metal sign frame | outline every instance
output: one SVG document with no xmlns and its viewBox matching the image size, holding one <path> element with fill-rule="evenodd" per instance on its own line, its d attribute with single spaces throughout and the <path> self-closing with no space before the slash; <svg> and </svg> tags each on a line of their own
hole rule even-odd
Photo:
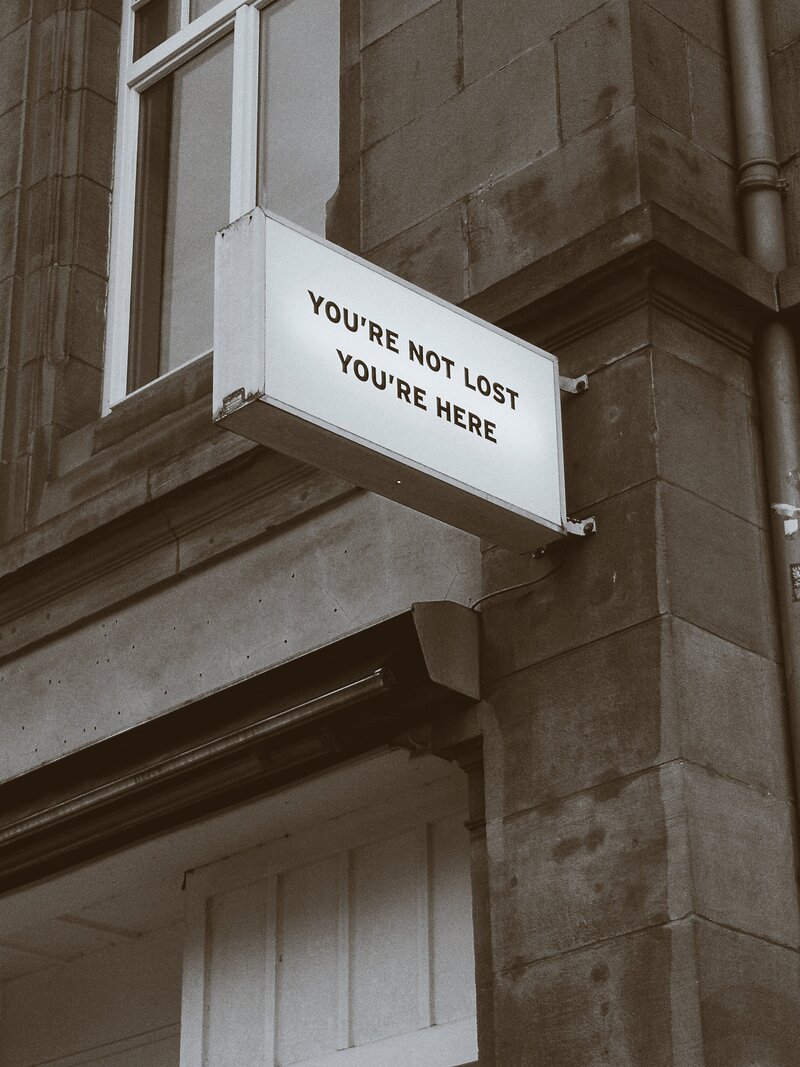
<svg viewBox="0 0 800 1067">
<path fill-rule="evenodd" d="M 532 551 L 568 533 L 584 532 L 566 518 L 558 363 L 556 357 L 484 321 L 353 254 L 259 207 L 216 234 L 213 418 L 220 426 L 335 474 L 355 484 L 518 552 Z M 276 226 L 290 231 L 444 309 L 548 363 L 547 389 L 552 375 L 553 427 L 552 451 L 557 470 L 550 470 L 550 477 L 557 479 L 558 515 L 542 516 L 519 506 L 352 432 L 347 426 L 335 425 L 270 394 L 268 327 L 267 258 L 269 254 L 269 232 L 278 233 Z"/>
</svg>

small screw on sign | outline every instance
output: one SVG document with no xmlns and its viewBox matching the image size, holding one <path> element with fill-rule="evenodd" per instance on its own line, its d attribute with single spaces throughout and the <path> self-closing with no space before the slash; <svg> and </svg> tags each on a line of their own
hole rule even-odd
<svg viewBox="0 0 800 1067">
<path fill-rule="evenodd" d="M 800 601 L 800 564 L 791 564 L 790 568 L 792 587 L 792 597 L 793 601 Z"/>
</svg>

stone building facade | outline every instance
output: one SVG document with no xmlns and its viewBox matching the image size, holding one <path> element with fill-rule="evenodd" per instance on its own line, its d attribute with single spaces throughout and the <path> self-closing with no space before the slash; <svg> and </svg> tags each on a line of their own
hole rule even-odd
<svg viewBox="0 0 800 1067">
<path fill-rule="evenodd" d="M 792 1066 L 800 1049 L 800 932 L 793 743 L 793 519 L 800 454 L 776 468 L 773 426 L 791 430 L 793 383 L 769 393 L 765 336 L 796 345 L 800 281 L 800 8 L 791 0 L 764 2 L 760 53 L 771 84 L 772 154 L 748 150 L 754 62 L 737 53 L 736 20 L 759 12 L 753 0 L 341 0 L 338 188 L 327 204 L 326 236 L 375 264 L 557 355 L 563 376 L 588 376 L 589 389 L 562 399 L 568 514 L 596 516 L 597 534 L 555 542 L 542 556 L 521 556 L 219 429 L 211 422 L 211 351 L 109 401 L 109 308 L 121 204 L 120 38 L 164 0 L 4 0 L 0 8 L 0 639 L 0 1063 L 219 1065 L 261 1063 L 699 1067 Z M 745 203 L 752 192 L 779 204 L 781 251 L 764 255 Z M 233 0 L 197 6 L 220 41 L 240 18 Z"/>
</svg>

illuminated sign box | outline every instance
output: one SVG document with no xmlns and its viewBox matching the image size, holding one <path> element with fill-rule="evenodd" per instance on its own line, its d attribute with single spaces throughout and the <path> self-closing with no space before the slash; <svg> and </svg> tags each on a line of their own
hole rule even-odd
<svg viewBox="0 0 800 1067">
<path fill-rule="evenodd" d="M 558 367 L 555 357 L 502 331 L 331 244 L 257 208 L 217 234 L 214 345 L 214 418 L 220 425 L 424 513 L 518 551 L 532 551 L 566 532 Z"/>
</svg>

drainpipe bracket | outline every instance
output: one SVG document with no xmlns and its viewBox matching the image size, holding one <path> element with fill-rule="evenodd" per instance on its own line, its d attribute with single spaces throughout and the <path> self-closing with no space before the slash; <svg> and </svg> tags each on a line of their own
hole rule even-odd
<svg viewBox="0 0 800 1067">
<path fill-rule="evenodd" d="M 787 192 L 787 180 L 780 175 L 780 165 L 777 160 L 769 157 L 755 157 L 744 162 L 738 168 L 739 180 L 737 186 L 737 195 L 755 189 L 774 189 L 784 196 Z"/>
<path fill-rule="evenodd" d="M 783 519 L 784 533 L 786 537 L 793 537 L 800 532 L 800 507 L 784 503 L 772 504 L 770 510 L 776 514 L 779 518 Z"/>
</svg>

